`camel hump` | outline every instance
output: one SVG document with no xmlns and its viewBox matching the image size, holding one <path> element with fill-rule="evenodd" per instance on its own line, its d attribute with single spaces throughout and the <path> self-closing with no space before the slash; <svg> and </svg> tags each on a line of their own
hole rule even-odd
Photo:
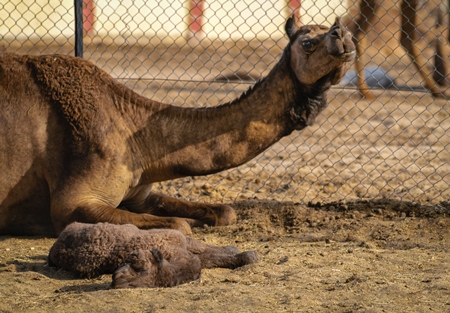
<svg viewBox="0 0 450 313">
<path fill-rule="evenodd" d="M 99 88 L 98 78 L 100 70 L 88 61 L 73 57 L 61 55 L 45 55 L 43 56 L 31 57 L 27 59 L 27 64 L 33 71 L 38 84 L 42 88 L 44 92 L 51 100 L 59 102 L 62 106 L 73 104 L 78 101 L 88 105 L 92 104 L 96 94 L 100 91 Z"/>
<path fill-rule="evenodd" d="M 41 56 L 28 56 L 26 63 L 29 68 L 32 72 L 34 78 L 42 93 L 57 110 L 61 112 L 70 125 L 76 137 L 84 137 L 89 131 L 95 123 L 102 105 L 107 105 L 105 98 L 107 94 L 107 79 L 109 75 L 104 72 L 88 61 L 74 57 L 62 55 L 45 55 Z"/>
</svg>

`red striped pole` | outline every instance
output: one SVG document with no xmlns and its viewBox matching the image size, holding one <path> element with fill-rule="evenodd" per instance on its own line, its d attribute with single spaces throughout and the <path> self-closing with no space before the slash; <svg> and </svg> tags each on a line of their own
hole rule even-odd
<svg viewBox="0 0 450 313">
<path fill-rule="evenodd" d="M 300 21 L 300 16 L 301 0 L 288 0 L 288 14 L 290 17 L 293 13 L 295 17 L 295 20 L 298 24 Z"/>
<path fill-rule="evenodd" d="M 93 0 L 83 0 L 83 25 L 84 33 L 88 35 L 92 35 L 94 31 L 95 13 L 95 9 L 94 5 Z"/>
<path fill-rule="evenodd" d="M 204 0 L 189 0 L 189 13 L 188 24 L 189 36 L 191 37 L 199 35 L 203 33 L 203 18 L 204 4 Z"/>
</svg>

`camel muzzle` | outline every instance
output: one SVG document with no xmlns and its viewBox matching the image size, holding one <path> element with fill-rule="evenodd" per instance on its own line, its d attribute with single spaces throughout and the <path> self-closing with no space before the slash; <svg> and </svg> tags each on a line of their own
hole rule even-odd
<svg viewBox="0 0 450 313">
<path fill-rule="evenodd" d="M 337 58 L 342 62 L 349 62 L 353 60 L 356 54 L 356 49 L 354 44 L 352 40 L 352 35 L 345 27 L 341 25 L 339 17 L 337 17 L 335 22 L 327 33 L 328 51 L 331 55 Z"/>
</svg>

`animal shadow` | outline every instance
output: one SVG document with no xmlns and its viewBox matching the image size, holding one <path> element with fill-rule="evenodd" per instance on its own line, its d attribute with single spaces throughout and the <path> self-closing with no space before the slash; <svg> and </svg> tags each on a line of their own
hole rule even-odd
<svg viewBox="0 0 450 313">
<path fill-rule="evenodd" d="M 47 254 L 27 257 L 32 261 L 14 260 L 10 260 L 3 264 L 0 264 L 0 272 L 19 272 L 23 273 L 28 272 L 34 272 L 48 278 L 68 282 L 81 280 L 74 273 L 52 266 L 48 265 L 47 258 Z M 110 282 L 103 282 L 100 277 L 95 279 L 92 279 L 90 283 L 84 283 L 80 285 L 66 285 L 54 291 L 57 293 L 69 292 L 74 293 L 80 293 L 91 292 L 101 290 L 108 290 L 112 288 Z"/>
</svg>

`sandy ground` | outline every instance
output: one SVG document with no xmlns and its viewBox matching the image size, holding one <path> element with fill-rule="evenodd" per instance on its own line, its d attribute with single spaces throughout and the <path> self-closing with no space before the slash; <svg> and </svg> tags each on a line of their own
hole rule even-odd
<svg viewBox="0 0 450 313">
<path fill-rule="evenodd" d="M 422 92 L 376 91 L 377 101 L 363 101 L 353 89 L 334 88 L 330 94 L 330 104 L 314 126 L 285 138 L 255 159 L 236 169 L 206 177 L 194 177 L 158 184 L 156 188 L 174 196 L 197 201 L 228 203 L 236 208 L 239 217 L 237 225 L 220 228 L 194 229 L 193 237 L 218 245 L 236 245 L 242 250 L 255 249 L 260 255 L 260 263 L 234 270 L 222 269 L 204 270 L 200 280 L 168 289 L 111 290 L 111 275 L 105 275 L 95 280 L 81 280 L 64 271 L 46 266 L 46 256 L 55 238 L 0 236 L 0 312 L 331 312 L 450 312 L 450 105 L 447 100 L 435 99 Z M 85 56 L 137 91 L 156 100 L 179 105 L 196 106 L 214 105 L 235 98 L 254 82 L 224 83 L 215 79 L 240 70 L 257 79 L 271 69 L 286 40 L 258 43 L 209 43 L 201 47 L 157 44 L 151 48 L 99 41 L 94 39 L 86 47 Z M 374 63 L 383 65 L 399 84 L 418 86 L 420 82 L 403 51 L 396 45 L 382 43 L 382 47 L 373 47 L 366 52 Z M 43 50 L 36 44 L 16 51 L 71 53 L 72 46 Z M 432 57 L 430 38 L 418 44 L 427 48 L 424 55 Z M 388 24 L 382 20 L 371 36 L 378 36 L 380 27 Z"/>
<path fill-rule="evenodd" d="M 235 244 L 242 250 L 255 249 L 259 254 L 261 262 L 234 270 L 222 269 L 203 270 L 200 280 L 172 288 L 116 290 L 110 289 L 111 275 L 105 275 L 95 280 L 79 280 L 64 271 L 46 266 L 46 255 L 55 239 L 0 237 L 0 312 L 252 312 L 450 312 L 450 306 L 450 204 L 435 206 L 423 206 L 401 202 L 378 200 L 308 205 L 267 201 L 241 201 L 233 204 L 239 215 L 238 225 L 220 228 L 195 229 L 194 237 L 216 244 Z"/>
<path fill-rule="evenodd" d="M 156 187 L 176 196 L 210 202 L 227 202 L 237 209 L 239 219 L 237 225 L 220 228 L 194 229 L 194 237 L 216 245 L 236 245 L 242 250 L 256 250 L 261 258 L 259 263 L 234 270 L 222 269 L 204 270 L 200 280 L 168 289 L 110 290 L 111 275 L 105 275 L 95 280 L 81 280 L 64 271 L 46 266 L 46 257 L 54 238 L 0 237 L 0 312 L 224 312 L 450 312 L 450 253 L 449 152 L 450 130 L 449 103 L 420 94 L 382 93 L 375 102 L 355 100 L 358 96 L 351 91 L 339 91 L 332 97 L 330 106 L 318 121 L 318 125 L 283 140 L 258 158 L 237 169 L 211 176 L 191 178 L 164 183 Z"/>
</svg>

